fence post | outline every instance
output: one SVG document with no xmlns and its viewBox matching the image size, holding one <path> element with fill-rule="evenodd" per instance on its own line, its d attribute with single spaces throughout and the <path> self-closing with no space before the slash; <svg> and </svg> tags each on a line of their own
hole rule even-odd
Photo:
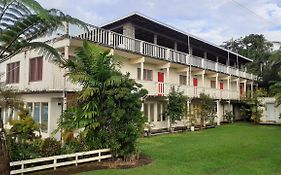
<svg viewBox="0 0 281 175">
<path fill-rule="evenodd" d="M 75 160 L 75 165 L 78 166 L 78 155 L 76 153 Z"/>
<path fill-rule="evenodd" d="M 24 163 L 22 163 L 21 166 L 21 175 L 25 174 L 23 173 L 24 169 Z"/>
<path fill-rule="evenodd" d="M 54 162 L 54 170 L 56 170 L 57 159 L 55 157 Z"/>
<path fill-rule="evenodd" d="M 99 152 L 99 160 L 97 161 L 101 162 L 101 152 Z"/>
</svg>

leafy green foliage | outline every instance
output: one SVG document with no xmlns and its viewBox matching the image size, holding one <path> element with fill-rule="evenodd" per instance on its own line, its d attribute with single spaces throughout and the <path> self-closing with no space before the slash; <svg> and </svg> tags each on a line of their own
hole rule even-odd
<svg viewBox="0 0 281 175">
<path fill-rule="evenodd" d="M 183 95 L 183 92 L 181 92 L 178 90 L 176 90 L 174 86 L 173 86 L 168 96 L 168 103 L 167 108 L 165 112 L 169 118 L 170 120 L 170 124 L 174 124 L 176 120 L 180 120 L 185 116 L 186 110 L 186 102 L 187 98 Z"/>
<path fill-rule="evenodd" d="M 281 77 L 277 75 L 279 71 L 281 71 L 280 67 L 281 63 L 281 50 L 273 51 L 272 48 L 273 44 L 267 40 L 263 35 L 254 34 L 250 34 L 250 35 L 233 40 L 225 41 L 222 46 L 240 54 L 254 60 L 247 65 L 248 71 L 254 74 L 259 76 L 258 83 L 260 87 L 265 88 L 268 92 L 270 86 L 276 81 L 281 81 Z"/>
<path fill-rule="evenodd" d="M 243 101 L 248 105 L 248 108 L 245 109 L 249 111 L 246 113 L 249 113 L 250 117 L 250 118 L 254 123 L 258 124 L 260 121 L 260 119 L 262 116 L 264 104 L 262 102 L 262 97 L 265 97 L 266 95 L 266 90 L 259 88 L 254 90 L 253 97 L 247 98 Z"/>
<path fill-rule="evenodd" d="M 233 122 L 235 118 L 235 115 L 231 112 L 233 111 L 228 111 L 224 114 L 223 118 L 227 120 L 228 123 L 233 123 Z"/>
<path fill-rule="evenodd" d="M 12 126 L 9 132 L 9 135 L 15 140 L 17 140 L 17 142 L 22 142 L 31 141 L 37 138 L 35 134 L 36 131 L 40 133 L 40 127 L 34 120 L 30 115 L 29 117 L 29 112 L 27 109 L 23 108 L 22 107 L 18 113 L 20 119 L 18 120 L 13 120 L 10 122 Z"/>
<path fill-rule="evenodd" d="M 18 53 L 24 49 L 37 49 L 41 52 L 48 58 L 56 58 L 56 59 L 61 57 L 57 50 L 53 48 L 45 43 L 39 42 L 33 40 L 47 35 L 64 26 L 64 22 L 76 25 L 83 28 L 87 28 L 87 25 L 83 22 L 77 19 L 65 14 L 60 11 L 56 9 L 52 9 L 48 10 L 44 9 L 39 3 L 34 0 L 1 0 L 0 3 L 0 63 L 4 61 Z"/>
<path fill-rule="evenodd" d="M 71 108 L 65 111 L 59 122 L 59 128 L 66 130 L 81 130 L 80 135 L 88 146 L 92 149 L 110 147 L 114 155 L 126 158 L 130 157 L 136 150 L 136 141 L 140 133 L 141 133 L 144 121 L 141 110 L 140 112 L 142 102 L 140 100 L 148 91 L 141 89 L 141 85 L 129 78 L 129 74 L 123 75 L 119 70 L 119 63 L 115 61 L 112 55 L 109 55 L 109 51 L 103 51 L 97 46 L 84 42 L 83 47 L 77 50 L 75 59 L 63 60 L 60 64 L 62 68 L 67 68 L 68 71 L 66 75 L 75 83 L 81 84 L 83 88 L 79 94 L 76 107 Z"/>
<path fill-rule="evenodd" d="M 19 143 L 15 144 L 9 144 L 9 148 L 10 156 L 11 161 L 16 161 L 30 159 L 37 158 L 41 157 L 38 145 L 37 145 L 33 143 Z"/>
<path fill-rule="evenodd" d="M 42 155 L 42 157 L 46 157 L 50 156 L 59 155 L 61 152 L 61 142 L 56 140 L 57 139 L 51 138 L 47 138 L 43 140 L 40 145 L 40 155 Z"/>
<path fill-rule="evenodd" d="M 212 98 L 208 95 L 203 93 L 201 93 L 199 97 L 200 98 L 195 99 L 195 103 L 194 112 L 200 119 L 200 126 L 201 130 L 207 120 L 212 123 L 214 122 L 215 114 L 215 103 Z"/>
</svg>

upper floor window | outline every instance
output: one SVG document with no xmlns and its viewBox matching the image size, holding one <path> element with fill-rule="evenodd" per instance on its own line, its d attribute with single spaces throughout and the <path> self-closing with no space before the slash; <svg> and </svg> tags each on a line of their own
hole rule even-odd
<svg viewBox="0 0 281 175">
<path fill-rule="evenodd" d="M 43 57 L 38 57 L 30 59 L 29 76 L 29 80 L 30 82 L 34 81 L 38 81 L 42 80 L 42 76 L 43 62 Z"/>
<path fill-rule="evenodd" d="M 187 83 L 187 76 L 183 75 L 179 75 L 179 81 L 180 85 L 186 85 Z"/>
<path fill-rule="evenodd" d="M 7 84 L 18 83 L 19 83 L 19 78 L 20 66 L 20 62 L 13 62 L 15 63 L 11 63 L 7 64 L 7 78 L 6 80 Z"/>
<path fill-rule="evenodd" d="M 215 80 L 211 80 L 210 83 L 211 88 L 216 88 L 216 81 Z"/>
<path fill-rule="evenodd" d="M 152 70 L 147 69 L 143 69 L 143 80 L 150 81 L 151 81 L 153 80 L 152 76 L 153 78 L 152 74 Z M 141 68 L 138 68 L 137 71 L 137 79 L 140 80 L 141 80 Z"/>
</svg>

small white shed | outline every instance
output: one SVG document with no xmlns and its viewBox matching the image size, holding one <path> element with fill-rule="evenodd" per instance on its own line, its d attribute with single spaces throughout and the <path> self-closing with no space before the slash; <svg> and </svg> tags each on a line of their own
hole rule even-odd
<svg viewBox="0 0 281 175">
<path fill-rule="evenodd" d="M 262 99 L 264 106 L 263 117 L 261 119 L 261 123 L 281 123 L 281 119 L 279 119 L 279 115 L 281 112 L 281 105 L 277 106 L 276 105 L 275 103 L 276 101 L 274 97 L 264 97 L 266 98 L 262 98 Z"/>
</svg>

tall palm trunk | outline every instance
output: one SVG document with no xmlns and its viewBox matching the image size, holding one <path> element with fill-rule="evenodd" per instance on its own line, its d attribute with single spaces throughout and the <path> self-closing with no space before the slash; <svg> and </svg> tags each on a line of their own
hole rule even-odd
<svg viewBox="0 0 281 175">
<path fill-rule="evenodd" d="M 3 127 L 3 122 L 0 118 L 0 175 L 9 175 L 10 173 L 10 164 L 9 166 L 10 162 L 9 155 L 7 147 L 5 140 L 5 133 Z"/>
</svg>

